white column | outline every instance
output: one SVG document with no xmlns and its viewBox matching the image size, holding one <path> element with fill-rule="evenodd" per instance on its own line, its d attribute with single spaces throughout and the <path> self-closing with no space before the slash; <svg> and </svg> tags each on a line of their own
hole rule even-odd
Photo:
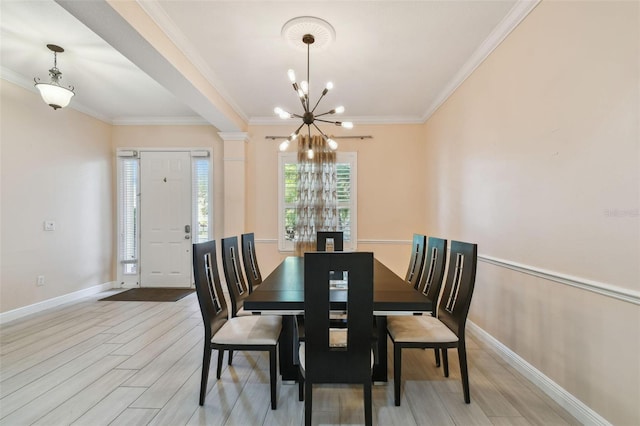
<svg viewBox="0 0 640 426">
<path fill-rule="evenodd" d="M 219 135 L 222 139 L 224 143 L 224 226 L 222 237 L 238 236 L 245 231 L 246 187 L 245 189 L 246 144 L 248 141 L 248 134 L 244 132 L 220 132 Z"/>
</svg>

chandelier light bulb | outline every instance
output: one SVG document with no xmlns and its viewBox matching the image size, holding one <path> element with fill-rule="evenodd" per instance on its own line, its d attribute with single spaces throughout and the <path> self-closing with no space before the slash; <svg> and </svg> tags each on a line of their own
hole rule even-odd
<svg viewBox="0 0 640 426">
<path fill-rule="evenodd" d="M 353 127 L 353 123 L 351 122 L 342 122 L 341 125 L 344 128 L 348 129 L 352 129 Z"/>
<path fill-rule="evenodd" d="M 308 149 L 307 152 L 307 158 L 309 159 L 313 159 L 314 155 L 314 153 L 312 149 Z"/>
<path fill-rule="evenodd" d="M 326 87 L 325 87 L 327 91 L 332 90 L 334 86 L 332 82 L 327 82 Z"/>
<path fill-rule="evenodd" d="M 278 107 L 274 108 L 274 113 L 279 116 L 284 112 L 281 107 Z"/>
<path fill-rule="evenodd" d="M 327 141 L 328 144 L 331 150 L 336 150 L 338 146 L 338 143 L 333 139 L 329 138 Z"/>
<path fill-rule="evenodd" d="M 279 115 L 280 118 L 283 119 L 287 119 L 292 118 L 292 116 L 291 114 L 286 112 L 287 111 L 282 111 Z"/>
<path fill-rule="evenodd" d="M 288 77 L 291 83 L 295 83 L 296 82 L 296 78 L 295 73 L 293 69 L 289 69 L 288 72 Z"/>
<path fill-rule="evenodd" d="M 289 141 L 293 141 L 298 138 L 298 133 L 294 132 L 295 133 L 292 133 L 288 139 Z"/>
<path fill-rule="evenodd" d="M 298 96 L 302 99 L 304 99 L 305 95 L 302 89 L 298 89 Z"/>
<path fill-rule="evenodd" d="M 340 106 L 336 107 L 334 111 L 336 112 L 334 113 L 340 114 L 344 112 L 345 111 L 345 107 L 343 106 Z"/>
<path fill-rule="evenodd" d="M 305 95 L 308 94 L 308 88 L 309 90 L 308 82 L 306 81 L 302 81 L 301 84 L 301 88 L 303 92 Z"/>
<path fill-rule="evenodd" d="M 289 140 L 284 140 L 279 146 L 279 150 L 282 151 L 286 151 L 289 145 Z"/>
</svg>

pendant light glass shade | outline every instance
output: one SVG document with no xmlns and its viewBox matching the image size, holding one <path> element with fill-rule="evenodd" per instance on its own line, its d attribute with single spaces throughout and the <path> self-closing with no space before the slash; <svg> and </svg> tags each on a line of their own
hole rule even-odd
<svg viewBox="0 0 640 426">
<path fill-rule="evenodd" d="M 75 93 L 72 90 L 62 87 L 52 80 L 52 83 L 36 83 L 35 86 L 39 91 L 45 103 L 55 109 L 67 107 Z"/>
</svg>

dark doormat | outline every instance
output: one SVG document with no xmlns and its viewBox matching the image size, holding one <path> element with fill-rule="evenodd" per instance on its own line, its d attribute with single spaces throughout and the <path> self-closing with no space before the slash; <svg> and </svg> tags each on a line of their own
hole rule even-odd
<svg viewBox="0 0 640 426">
<path fill-rule="evenodd" d="M 194 289 L 186 288 L 133 288 L 99 300 L 102 301 L 139 301 L 162 302 L 173 302 L 179 300 L 195 291 Z"/>
</svg>

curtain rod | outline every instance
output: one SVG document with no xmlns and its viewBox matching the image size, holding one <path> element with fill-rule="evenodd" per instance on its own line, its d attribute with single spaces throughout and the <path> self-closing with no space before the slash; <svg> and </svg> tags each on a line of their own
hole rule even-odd
<svg viewBox="0 0 640 426">
<path fill-rule="evenodd" d="M 360 136 L 334 136 L 331 138 L 336 139 L 361 139 L 359 140 L 367 139 L 371 139 L 374 137 L 370 135 L 362 135 Z M 280 139 L 286 139 L 290 136 L 265 136 L 265 139 L 269 139 L 273 140 Z"/>
</svg>

